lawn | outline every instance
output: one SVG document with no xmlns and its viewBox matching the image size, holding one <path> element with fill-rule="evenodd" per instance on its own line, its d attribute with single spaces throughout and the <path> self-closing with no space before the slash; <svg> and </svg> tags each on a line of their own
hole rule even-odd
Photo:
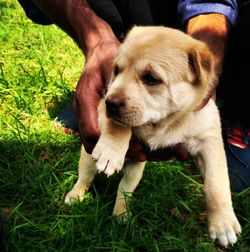
<svg viewBox="0 0 250 252">
<path fill-rule="evenodd" d="M 79 135 L 65 135 L 61 129 L 56 128 L 54 120 L 63 107 L 71 101 L 76 83 L 84 66 L 84 58 L 81 52 L 70 38 L 55 26 L 41 26 L 31 23 L 15 0 L 1 0 L 0 5 L 0 147 L 0 210 L 4 217 L 4 236 L 0 246 L 0 251 L 44 251 L 75 251 L 116 251 L 120 252 L 135 251 L 203 251 L 250 251 L 250 190 L 234 195 L 233 200 L 236 213 L 243 227 L 242 234 L 234 248 L 223 249 L 211 242 L 208 236 L 201 178 L 192 161 L 185 163 L 174 161 L 148 164 L 142 181 L 136 190 L 130 204 L 131 216 L 126 223 L 119 223 L 111 214 L 117 185 L 120 178 L 117 174 L 107 178 L 102 174 L 98 174 L 84 202 L 71 206 L 64 205 L 64 196 L 76 182 L 80 143 Z"/>
</svg>

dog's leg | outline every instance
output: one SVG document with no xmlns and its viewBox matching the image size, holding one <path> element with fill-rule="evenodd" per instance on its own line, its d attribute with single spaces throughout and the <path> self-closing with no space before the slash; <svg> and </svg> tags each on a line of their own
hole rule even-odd
<svg viewBox="0 0 250 252">
<path fill-rule="evenodd" d="M 130 197 L 139 183 L 142 177 L 144 168 L 145 166 L 145 162 L 129 162 L 124 168 L 124 173 L 119 185 L 115 204 L 113 211 L 113 214 L 124 220 L 127 218 L 128 210 L 127 205 L 127 201 L 128 197 Z"/>
<path fill-rule="evenodd" d="M 78 167 L 78 179 L 72 190 L 68 192 L 65 198 L 65 203 L 70 204 L 83 200 L 85 192 L 87 191 L 93 180 L 95 176 L 97 169 L 96 171 L 95 163 L 89 154 L 88 155 L 82 146 L 81 150 L 81 154 Z"/>
<path fill-rule="evenodd" d="M 222 138 L 211 138 L 204 140 L 201 152 L 201 159 L 204 165 L 204 189 L 206 201 L 207 209 L 207 215 L 209 226 L 209 232 L 210 236 L 213 240 L 218 239 L 219 243 L 225 247 L 230 244 L 234 244 L 237 240 L 236 235 L 241 232 L 241 228 L 239 223 L 235 215 L 232 204 L 231 197 L 227 167 L 226 158 Z"/>
<path fill-rule="evenodd" d="M 99 172 L 103 172 L 108 176 L 112 175 L 115 171 L 119 172 L 122 168 L 125 160 L 125 156 L 129 146 L 129 142 L 133 131 L 129 128 L 121 125 L 116 124 L 110 119 L 106 117 L 105 113 L 100 113 L 99 123 L 101 134 L 99 139 L 92 153 L 92 157 L 96 162 L 96 167 Z"/>
</svg>

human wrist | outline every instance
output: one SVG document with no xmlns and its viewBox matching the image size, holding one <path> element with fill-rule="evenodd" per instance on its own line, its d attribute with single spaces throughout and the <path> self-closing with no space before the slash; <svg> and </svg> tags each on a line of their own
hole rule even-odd
<svg viewBox="0 0 250 252">
<path fill-rule="evenodd" d="M 88 29 L 87 34 L 83 34 L 85 35 L 81 36 L 80 43 L 82 43 L 84 52 L 85 52 L 86 56 L 93 51 L 96 46 L 102 44 L 100 43 L 112 44 L 116 44 L 116 46 L 119 42 L 118 40 L 113 33 L 113 32 L 110 26 L 109 25 L 105 26 L 105 23 L 103 26 L 99 26 L 97 29 L 89 30 Z"/>
</svg>

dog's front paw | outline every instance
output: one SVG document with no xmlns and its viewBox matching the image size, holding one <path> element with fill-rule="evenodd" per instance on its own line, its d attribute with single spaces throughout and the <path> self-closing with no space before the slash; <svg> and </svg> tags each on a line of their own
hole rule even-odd
<svg viewBox="0 0 250 252">
<path fill-rule="evenodd" d="M 108 176 L 112 175 L 115 171 L 119 172 L 122 168 L 124 163 L 125 158 L 126 150 L 119 149 L 119 146 L 113 146 L 106 144 L 99 140 L 94 149 L 92 153 L 92 157 L 96 162 L 96 167 L 99 172 L 103 172 Z"/>
<path fill-rule="evenodd" d="M 82 186 L 74 186 L 71 191 L 70 191 L 66 194 L 64 202 L 67 204 L 71 205 L 72 204 L 83 201 L 85 192 L 86 191 L 86 187 Z"/>
<path fill-rule="evenodd" d="M 123 199 L 117 199 L 113 211 L 113 215 L 116 216 L 119 221 L 126 221 L 128 218 L 128 213 L 126 205 L 126 201 Z"/>
<path fill-rule="evenodd" d="M 237 241 L 237 237 L 241 232 L 241 227 L 234 213 L 233 209 L 232 209 L 224 211 L 216 212 L 215 212 L 208 214 L 209 228 L 209 232 L 211 239 L 215 240 L 218 239 L 219 244 L 225 247 L 229 245 L 233 245 Z"/>
</svg>

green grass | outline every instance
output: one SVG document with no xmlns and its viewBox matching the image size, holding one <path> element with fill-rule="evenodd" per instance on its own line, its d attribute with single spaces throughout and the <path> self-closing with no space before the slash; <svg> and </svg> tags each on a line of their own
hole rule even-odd
<svg viewBox="0 0 250 252">
<path fill-rule="evenodd" d="M 26 18 L 20 6 L 13 0 L 5 0 L 0 3 L 0 145 L 0 207 L 4 217 L 4 236 L 0 247 L 0 251 L 91 251 L 189 251 L 224 251 L 219 247 L 213 244 L 208 237 L 202 189 L 201 179 L 197 172 L 192 170 L 193 162 L 183 163 L 175 161 L 164 163 L 148 163 L 143 179 L 131 200 L 130 207 L 132 214 L 126 223 L 119 223 L 111 214 L 119 176 L 113 176 L 108 179 L 101 173 L 97 176 L 84 202 L 73 206 L 66 206 L 63 202 L 65 195 L 77 180 L 77 167 L 80 145 L 79 137 L 66 135 L 56 128 L 53 120 L 62 108 L 71 101 L 75 86 L 83 67 L 84 59 L 80 51 L 70 38 L 53 25 L 45 27 L 34 24 Z M 230 248 L 226 251 L 250 251 L 250 190 L 233 196 L 236 212 L 244 230 L 234 249 Z"/>
</svg>

